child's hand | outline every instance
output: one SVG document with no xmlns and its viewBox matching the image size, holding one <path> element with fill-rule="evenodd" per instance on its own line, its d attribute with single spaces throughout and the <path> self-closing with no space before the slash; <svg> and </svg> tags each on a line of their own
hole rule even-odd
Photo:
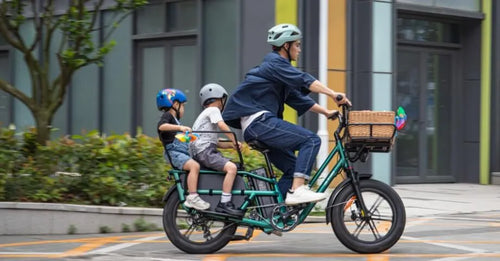
<svg viewBox="0 0 500 261">
<path fill-rule="evenodd" d="M 183 132 L 192 132 L 192 129 L 190 127 L 186 126 L 178 126 L 180 127 L 180 131 Z"/>
</svg>

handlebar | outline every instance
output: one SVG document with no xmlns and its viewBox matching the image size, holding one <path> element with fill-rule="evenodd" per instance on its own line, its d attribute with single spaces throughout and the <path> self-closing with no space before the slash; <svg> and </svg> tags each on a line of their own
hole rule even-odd
<svg viewBox="0 0 500 261">
<path fill-rule="evenodd" d="M 329 119 L 333 119 L 338 118 L 339 122 L 339 124 L 337 130 L 335 131 L 339 138 L 341 130 L 346 126 L 347 120 L 347 116 L 350 106 L 348 103 L 338 105 L 341 107 L 342 111 L 342 113 L 338 112 L 333 114 L 333 115 L 329 117 Z M 335 99 L 340 102 L 341 101 L 344 99 L 344 96 L 339 94 L 340 95 L 337 95 Z"/>
</svg>

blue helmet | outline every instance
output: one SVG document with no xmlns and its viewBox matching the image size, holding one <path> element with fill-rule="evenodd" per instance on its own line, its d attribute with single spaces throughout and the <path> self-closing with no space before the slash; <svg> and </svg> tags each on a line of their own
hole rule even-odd
<svg viewBox="0 0 500 261">
<path fill-rule="evenodd" d="M 170 109 L 175 101 L 178 101 L 179 103 L 183 103 L 187 101 L 186 95 L 181 91 L 177 89 L 164 89 L 159 91 L 156 98 L 158 111 L 159 110 L 166 109 Z"/>
</svg>

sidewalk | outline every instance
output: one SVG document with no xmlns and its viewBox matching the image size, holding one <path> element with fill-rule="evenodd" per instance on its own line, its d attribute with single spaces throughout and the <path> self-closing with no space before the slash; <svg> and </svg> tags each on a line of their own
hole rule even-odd
<svg viewBox="0 0 500 261">
<path fill-rule="evenodd" d="M 419 184 L 397 185 L 393 187 L 398 193 L 402 199 L 405 205 L 407 217 L 415 217 L 432 216 L 454 214 L 479 212 L 490 211 L 500 211 L 500 185 L 485 185 L 461 183 L 450 183 L 448 184 Z"/>
</svg>

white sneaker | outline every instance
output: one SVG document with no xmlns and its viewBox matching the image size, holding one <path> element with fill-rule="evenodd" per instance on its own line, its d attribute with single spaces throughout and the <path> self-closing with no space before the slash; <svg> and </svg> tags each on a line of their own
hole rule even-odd
<svg viewBox="0 0 500 261">
<path fill-rule="evenodd" d="M 200 198 L 198 194 L 191 194 L 187 196 L 185 201 L 184 204 L 186 207 L 193 208 L 199 210 L 205 210 L 210 208 L 210 203 L 207 202 Z"/>
<path fill-rule="evenodd" d="M 292 193 L 288 192 L 287 195 L 285 202 L 286 205 L 293 205 L 305 203 L 316 202 L 323 200 L 328 196 L 324 193 L 319 193 L 311 191 L 307 185 L 303 185 L 299 187 Z"/>
</svg>

